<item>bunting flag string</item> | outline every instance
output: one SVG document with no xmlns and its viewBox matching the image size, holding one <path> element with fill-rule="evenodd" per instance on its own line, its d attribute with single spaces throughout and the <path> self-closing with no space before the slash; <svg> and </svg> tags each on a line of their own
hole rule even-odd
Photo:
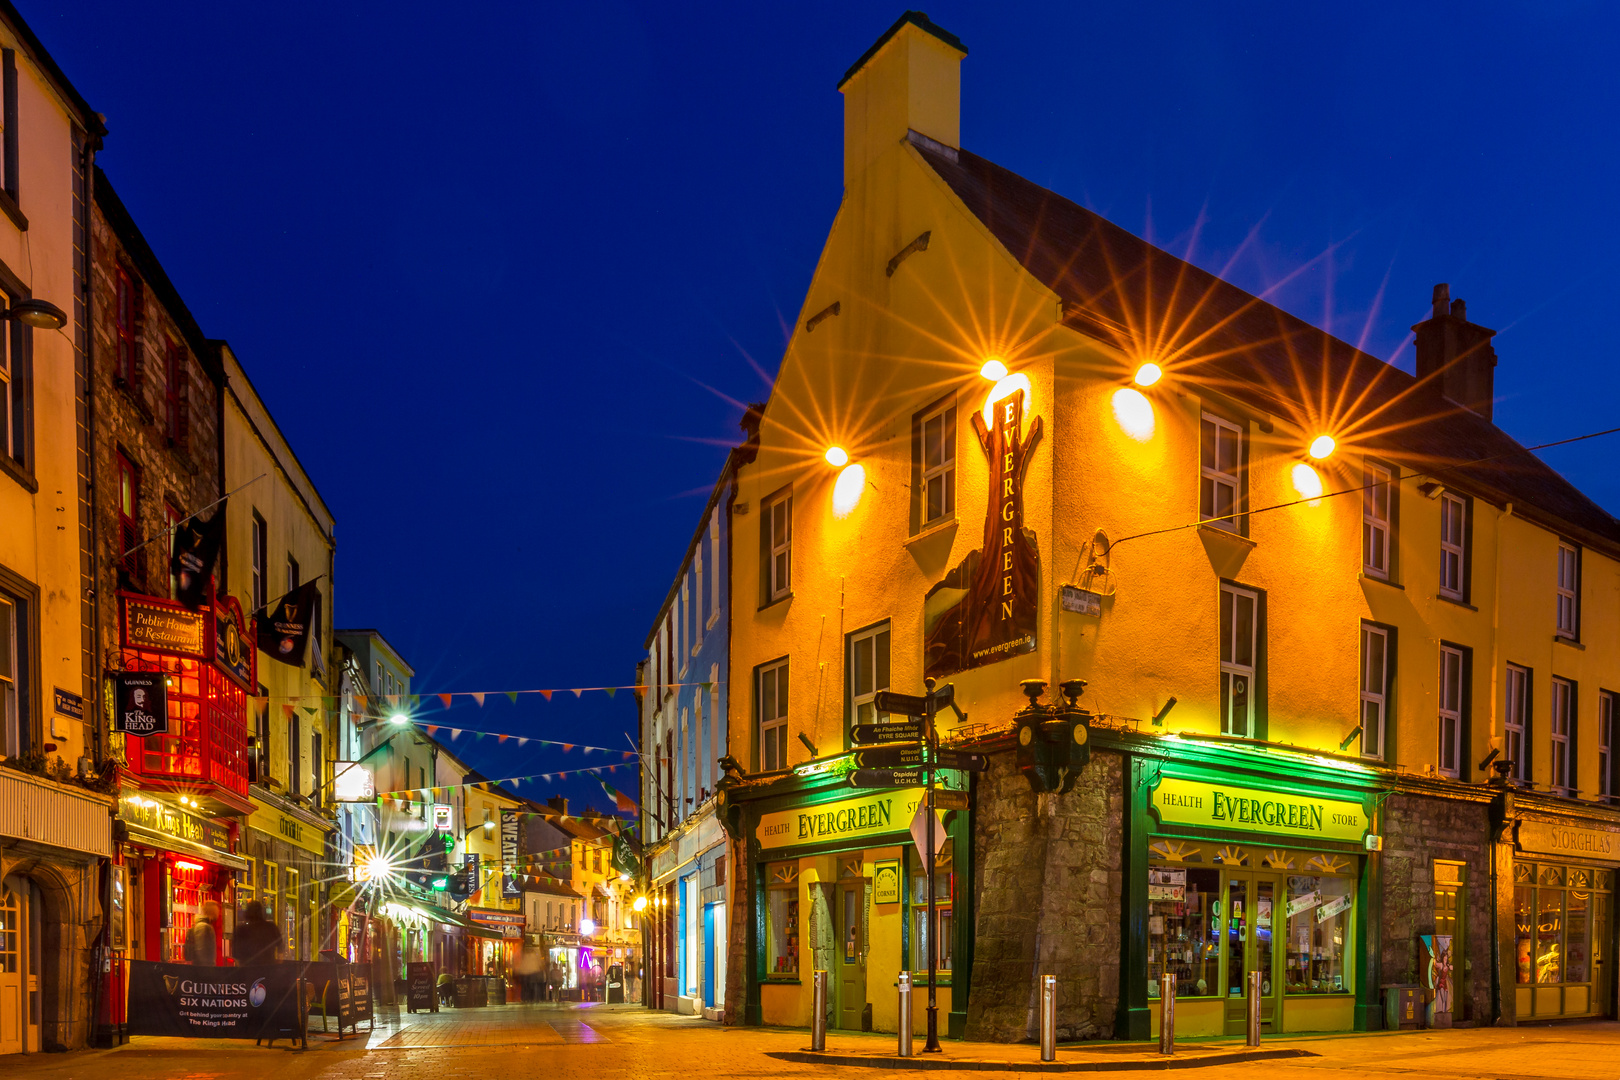
<svg viewBox="0 0 1620 1080">
<path fill-rule="evenodd" d="M 394 707 L 418 707 L 423 698 L 438 698 L 443 708 L 450 708 L 454 698 L 470 698 L 481 708 L 490 695 L 504 695 L 514 704 L 521 695 L 538 694 L 549 702 L 555 693 L 571 693 L 580 699 L 586 692 L 602 692 L 612 699 L 620 691 L 646 692 L 651 686 L 644 684 L 615 686 L 570 687 L 542 689 L 430 692 L 387 695 L 353 692 L 348 695 L 291 694 L 287 695 L 250 695 L 250 700 L 260 704 L 275 702 L 317 703 L 303 706 L 307 709 L 316 709 L 322 706 L 335 709 L 346 695 L 355 701 L 372 700 L 383 701 Z M 727 684 L 723 681 L 675 682 L 659 684 L 664 689 L 700 688 L 710 692 Z"/>
<path fill-rule="evenodd" d="M 531 744 L 562 747 L 564 754 L 578 748 L 586 754 L 595 753 L 618 755 L 627 762 L 641 756 L 637 751 L 602 747 L 503 733 L 481 731 L 438 724 L 414 723 L 410 726 L 420 727 L 429 737 L 436 737 L 439 731 L 448 731 L 452 741 L 457 740 L 464 734 L 473 736 L 475 742 L 488 737 L 496 738 L 500 745 L 512 740 L 519 746 Z"/>
<path fill-rule="evenodd" d="M 621 765 L 614 764 L 574 769 L 532 773 L 495 779 L 488 779 L 460 784 L 404 789 L 378 793 L 377 800 L 414 801 L 419 794 L 421 801 L 425 802 L 439 799 L 440 794 L 465 789 L 490 791 L 503 784 L 514 784 L 526 780 L 532 781 L 537 779 L 547 783 L 570 776 L 615 772 Z M 570 815 L 557 815 L 565 818 Z M 624 765 L 628 769 L 634 766 Z"/>
</svg>

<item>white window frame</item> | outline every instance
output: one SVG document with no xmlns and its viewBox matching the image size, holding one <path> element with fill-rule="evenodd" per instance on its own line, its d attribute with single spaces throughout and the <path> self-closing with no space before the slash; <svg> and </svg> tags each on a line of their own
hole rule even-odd
<svg viewBox="0 0 1620 1080">
<path fill-rule="evenodd" d="M 788 710 L 787 693 L 781 688 L 789 669 L 788 659 L 782 660 L 761 666 L 756 677 L 756 696 L 759 737 L 760 767 L 762 771 L 774 771 L 787 768 L 788 746 L 787 742 Z M 771 685 L 775 699 L 774 705 L 767 702 L 765 691 L 767 676 L 771 677 Z"/>
<path fill-rule="evenodd" d="M 1391 633 L 1387 628 L 1363 621 L 1361 625 L 1361 665 L 1360 684 L 1362 757 L 1383 761 L 1387 755 L 1386 736 L 1388 725 L 1388 709 Z M 1368 647 L 1375 640 L 1379 643 L 1378 658 L 1374 659 L 1374 650 Z"/>
<path fill-rule="evenodd" d="M 710 580 L 710 612 L 707 622 L 707 627 L 713 630 L 720 618 L 720 578 L 719 527 L 720 523 L 718 513 L 712 513 L 710 519 L 710 565 L 711 569 Z"/>
<path fill-rule="evenodd" d="M 678 678 L 684 679 L 689 664 L 689 656 L 686 647 L 686 622 L 688 610 L 690 606 L 689 593 L 689 585 L 687 579 L 683 574 L 681 588 L 676 598 L 674 613 L 674 631 L 675 635 L 674 646 L 677 663 Z"/>
<path fill-rule="evenodd" d="M 253 592 L 253 608 L 255 613 L 259 612 L 268 604 L 265 558 L 267 550 L 266 524 L 263 518 L 254 511 L 251 517 L 250 543 L 251 547 L 251 585 Z"/>
<path fill-rule="evenodd" d="M 1363 511 L 1363 574 L 1382 580 L 1389 580 L 1390 566 L 1394 477 L 1393 469 L 1375 462 L 1367 461 L 1364 467 Z"/>
<path fill-rule="evenodd" d="M 1439 590 L 1441 595 L 1459 601 L 1464 600 L 1467 577 L 1467 559 L 1466 546 L 1468 505 L 1466 500 L 1449 492 L 1443 492 L 1441 496 L 1440 537 L 1440 571 Z"/>
<path fill-rule="evenodd" d="M 1204 411 L 1201 417 L 1199 452 L 1200 456 L 1199 519 L 1211 526 L 1241 533 L 1244 433 L 1242 427 L 1232 421 Z M 1223 436 L 1235 441 L 1234 468 L 1230 473 L 1218 468 Z M 1212 425 L 1214 430 L 1214 461 L 1204 460 L 1203 424 Z M 1219 506 L 1216 494 L 1222 488 L 1230 489 L 1231 513 L 1216 520 Z"/>
<path fill-rule="evenodd" d="M 1466 719 L 1464 708 L 1466 667 L 1464 650 L 1443 644 L 1440 648 L 1440 665 L 1437 691 L 1438 709 L 1438 741 L 1437 770 L 1441 775 L 1460 778 L 1463 765 L 1463 738 Z"/>
<path fill-rule="evenodd" d="M 1527 668 L 1511 663 L 1506 666 L 1503 755 L 1513 764 L 1512 779 L 1521 783 L 1529 779 L 1529 765 L 1527 754 L 1529 744 L 1531 671 Z"/>
<path fill-rule="evenodd" d="M 921 437 L 921 491 L 921 527 L 925 529 L 954 517 L 956 510 L 956 442 L 957 428 L 956 405 L 953 400 L 925 413 L 919 422 Z M 929 426 L 938 423 L 941 448 L 940 462 L 929 465 Z M 941 485 L 941 513 L 929 517 L 931 487 L 936 482 Z M 947 418 L 951 437 L 946 440 L 945 433 Z"/>
<path fill-rule="evenodd" d="M 1598 721 L 1597 754 L 1599 771 L 1598 794 L 1601 799 L 1612 801 L 1616 793 L 1613 789 L 1614 748 L 1617 704 L 1616 693 L 1609 691 L 1600 691 L 1598 698 Z"/>
<path fill-rule="evenodd" d="M 19 624 L 17 603 L 8 595 L 0 594 L 0 752 L 10 756 L 21 752 L 21 739 L 20 688 L 22 676 L 19 670 L 18 639 L 24 628 Z"/>
<path fill-rule="evenodd" d="M 881 668 L 877 661 L 880 639 L 882 648 L 890 653 L 888 666 L 892 682 L 892 634 L 890 621 L 885 621 L 850 635 L 847 668 L 847 676 L 851 706 L 850 725 L 877 722 L 886 714 L 878 714 L 873 703 L 876 693 L 890 688 L 889 682 L 878 686 L 878 674 Z M 871 667 L 872 685 L 863 691 L 856 685 L 859 673 L 856 657 L 863 643 L 868 644 L 872 652 Z M 861 715 L 863 705 L 869 710 L 866 716 Z"/>
<path fill-rule="evenodd" d="M 703 621 L 704 591 L 703 560 L 702 548 L 700 543 L 694 552 L 693 575 L 694 582 L 693 593 L 693 656 L 697 655 L 701 648 L 705 626 Z"/>
<path fill-rule="evenodd" d="M 18 411 L 14 405 L 14 395 L 21 392 L 21 382 L 15 378 L 14 351 L 11 347 L 10 326 L 9 321 L 0 328 L 0 455 L 19 461 L 23 456 L 19 451 L 24 435 L 16 421 Z M 0 291 L 0 313 L 10 307 L 9 297 Z"/>
<path fill-rule="evenodd" d="M 767 532 L 767 549 L 769 561 L 767 568 L 767 602 L 773 602 L 791 595 L 792 497 L 790 489 L 768 500 L 762 510 L 762 526 Z M 777 528 L 779 516 L 781 528 Z"/>
<path fill-rule="evenodd" d="M 1556 611 L 1555 636 L 1578 641 L 1579 627 L 1580 552 L 1574 545 L 1559 540 L 1556 585 Z"/>
<path fill-rule="evenodd" d="M 1572 681 L 1554 676 L 1551 680 L 1551 691 L 1548 729 L 1551 752 L 1549 779 L 1551 789 L 1556 794 L 1572 798 L 1575 790 L 1574 763 L 1571 757 L 1575 719 L 1575 685 Z"/>
<path fill-rule="evenodd" d="M 1221 604 L 1219 667 L 1221 677 L 1220 708 L 1222 733 L 1242 737 L 1254 737 L 1257 717 L 1255 704 L 1259 646 L 1258 625 L 1260 620 L 1261 598 L 1257 591 L 1223 583 L 1220 587 L 1221 597 L 1232 596 L 1230 625 L 1224 615 L 1225 603 Z M 1235 659 L 1239 654 L 1238 608 L 1246 600 L 1251 606 L 1248 649 L 1250 662 L 1246 664 Z M 1236 688 L 1238 679 L 1244 680 L 1242 730 L 1238 730 L 1236 709 L 1233 704 L 1238 692 Z"/>
</svg>

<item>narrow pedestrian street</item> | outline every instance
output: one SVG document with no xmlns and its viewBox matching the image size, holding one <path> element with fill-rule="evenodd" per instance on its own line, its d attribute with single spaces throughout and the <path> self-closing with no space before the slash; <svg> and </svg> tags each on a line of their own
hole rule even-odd
<svg viewBox="0 0 1620 1080">
<path fill-rule="evenodd" d="M 1613 1022 L 1537 1027 L 1388 1032 L 1269 1040 L 1256 1052 L 1238 1038 L 1180 1043 L 1173 1059 L 1160 1058 L 1153 1044 L 1109 1042 L 1061 1044 L 1054 1065 L 1041 1066 L 1036 1046 L 945 1041 L 943 1055 L 897 1059 L 893 1036 L 833 1032 L 823 1054 L 810 1054 L 805 1031 L 731 1027 L 630 1005 L 543 1004 L 412 1014 L 384 1008 L 373 1030 L 339 1039 L 313 1025 L 307 1051 L 286 1044 L 261 1048 L 245 1041 L 138 1037 L 113 1050 L 0 1058 L 0 1075 L 10 1080 L 71 1080 L 112 1076 L 128 1080 L 559 1080 L 623 1076 L 686 1077 L 699 1067 L 714 1077 L 834 1076 L 870 1080 L 925 1071 L 960 1077 L 980 1073 L 1189 1071 L 1212 1080 L 1263 1075 L 1269 1080 L 1328 1080 L 1324 1074 L 1353 1078 L 1437 1077 L 1530 1080 L 1609 1080 L 1616 1075 L 1613 1049 L 1620 1044 L 1620 1024 Z"/>
</svg>

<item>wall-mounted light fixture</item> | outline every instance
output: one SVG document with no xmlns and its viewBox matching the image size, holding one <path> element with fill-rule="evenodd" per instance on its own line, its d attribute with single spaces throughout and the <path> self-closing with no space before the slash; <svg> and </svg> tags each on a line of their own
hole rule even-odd
<svg viewBox="0 0 1620 1080">
<path fill-rule="evenodd" d="M 35 298 L 20 300 L 0 313 L 0 318 L 14 319 L 32 328 L 50 330 L 58 330 L 63 328 L 67 321 L 66 313 L 60 308 L 46 300 Z"/>
<path fill-rule="evenodd" d="M 849 455 L 841 446 L 831 445 L 826 450 L 824 454 L 824 460 L 831 466 L 835 468 L 842 468 L 849 462 Z"/>
<path fill-rule="evenodd" d="M 1132 381 L 1135 385 L 1143 388 L 1152 386 L 1162 379 L 1164 372 L 1160 365 L 1150 361 L 1144 363 L 1139 366 L 1133 376 Z"/>
<path fill-rule="evenodd" d="M 1312 440 L 1308 448 L 1309 457 L 1316 460 L 1323 460 L 1332 456 L 1336 449 L 1336 440 L 1329 434 L 1320 434 Z"/>
<path fill-rule="evenodd" d="M 1156 713 L 1152 716 L 1151 721 L 1153 726 L 1163 726 L 1165 718 L 1178 702 L 1178 699 L 1174 696 L 1170 696 Z"/>
<path fill-rule="evenodd" d="M 1008 375 L 1008 369 L 1004 361 L 996 357 L 991 357 L 984 362 L 980 370 L 981 377 L 992 382 L 997 382 L 1004 378 Z"/>
</svg>

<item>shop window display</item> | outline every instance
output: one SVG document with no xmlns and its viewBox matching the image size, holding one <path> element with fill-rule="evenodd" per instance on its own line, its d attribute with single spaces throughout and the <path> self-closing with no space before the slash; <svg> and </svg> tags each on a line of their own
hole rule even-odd
<svg viewBox="0 0 1620 1080">
<path fill-rule="evenodd" d="M 769 945 L 767 975 L 794 976 L 798 975 L 799 913 L 798 866 L 794 863 L 777 863 L 767 865 L 767 938 Z"/>
<path fill-rule="evenodd" d="M 1159 997 L 1161 976 L 1167 971 L 1177 976 L 1176 997 L 1206 996 L 1218 993 L 1219 946 L 1220 872 L 1217 868 L 1154 866 L 1149 868 L 1148 941 L 1148 996 Z"/>
<path fill-rule="evenodd" d="M 909 855 L 908 884 L 910 967 L 911 972 L 926 972 L 928 967 L 928 879 L 921 860 L 913 848 Z M 954 877 L 953 859 L 943 855 L 935 863 L 936 898 L 935 903 L 935 922 L 938 933 L 938 969 L 946 979 L 951 971 L 952 941 L 952 908 Z"/>
<path fill-rule="evenodd" d="M 1521 862 L 1515 864 L 1515 919 L 1516 983 L 1525 989 L 1520 998 L 1521 1015 L 1580 1015 L 1600 1006 L 1593 988 L 1601 975 L 1602 943 L 1609 929 L 1613 883 L 1613 871 Z"/>
<path fill-rule="evenodd" d="M 1285 958 L 1285 985 L 1287 994 L 1311 994 L 1344 993 L 1351 989 L 1346 971 L 1346 954 L 1356 884 L 1350 878 L 1294 875 L 1288 878 L 1287 921 L 1287 950 Z"/>
</svg>

